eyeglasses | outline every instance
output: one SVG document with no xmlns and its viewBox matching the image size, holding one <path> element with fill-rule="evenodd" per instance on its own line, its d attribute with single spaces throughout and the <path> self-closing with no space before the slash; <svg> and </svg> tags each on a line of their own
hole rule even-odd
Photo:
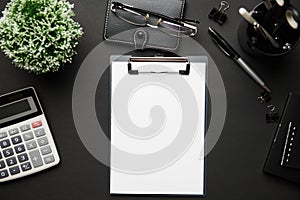
<svg viewBox="0 0 300 200">
<path fill-rule="evenodd" d="M 195 36 L 197 33 L 197 26 L 194 25 L 200 22 L 196 20 L 182 19 L 174 18 L 150 11 L 145 10 L 128 5 L 117 2 L 112 2 L 111 11 L 118 17 L 122 20 L 130 24 L 137 26 L 145 27 L 149 27 L 157 29 L 163 32 L 176 37 L 182 37 Z"/>
</svg>

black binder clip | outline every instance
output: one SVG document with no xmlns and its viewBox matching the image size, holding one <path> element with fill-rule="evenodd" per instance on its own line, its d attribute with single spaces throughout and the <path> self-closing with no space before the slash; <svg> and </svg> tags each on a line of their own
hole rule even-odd
<svg viewBox="0 0 300 200">
<path fill-rule="evenodd" d="M 265 92 L 261 93 L 261 94 L 257 99 L 261 104 L 270 102 L 271 98 L 272 100 L 271 94 L 267 92 Z"/>
<path fill-rule="evenodd" d="M 274 112 L 276 111 L 276 107 L 275 106 L 271 104 L 272 105 L 268 105 L 267 108 L 269 109 L 269 113 L 267 114 L 266 115 L 266 122 L 269 123 L 278 123 L 280 119 L 280 116 L 278 112 Z"/>
<path fill-rule="evenodd" d="M 225 11 L 229 9 L 230 7 L 229 3 L 226 1 L 221 1 L 220 4 L 219 8 L 213 8 L 209 14 L 209 18 L 214 20 L 216 22 L 220 24 L 221 26 L 227 19 L 227 14 L 226 16 Z"/>
</svg>

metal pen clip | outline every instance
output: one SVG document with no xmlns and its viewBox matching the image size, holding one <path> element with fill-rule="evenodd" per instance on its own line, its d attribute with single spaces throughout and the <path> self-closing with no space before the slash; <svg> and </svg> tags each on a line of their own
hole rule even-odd
<svg viewBox="0 0 300 200">
<path fill-rule="evenodd" d="M 261 36 L 263 36 L 264 39 L 268 39 L 267 35 L 265 33 L 262 29 L 260 25 L 261 24 L 259 24 L 256 22 L 254 22 L 253 25 L 254 29 L 260 32 Z"/>
</svg>

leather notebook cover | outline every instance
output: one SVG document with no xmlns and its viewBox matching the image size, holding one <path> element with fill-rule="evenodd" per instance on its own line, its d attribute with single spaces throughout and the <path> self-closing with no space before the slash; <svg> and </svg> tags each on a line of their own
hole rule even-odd
<svg viewBox="0 0 300 200">
<path fill-rule="evenodd" d="M 267 173 L 271 174 L 293 181 L 300 183 L 300 95 L 294 93 L 290 93 L 287 100 L 282 116 L 281 120 L 279 124 L 270 150 L 265 164 L 264 171 Z"/>
<path fill-rule="evenodd" d="M 136 26 L 128 23 L 122 20 L 114 14 L 111 10 L 111 4 L 115 1 L 146 10 L 148 10 L 168 16 L 176 18 L 182 18 L 184 10 L 185 0 L 109 0 L 107 8 L 106 18 L 104 34 L 104 39 L 109 41 L 116 42 L 133 45 L 136 49 L 153 48 L 167 50 L 174 50 L 178 47 L 179 43 L 179 38 L 169 35 L 158 30 L 154 28 Z M 147 36 L 146 39 L 142 39 L 137 36 L 138 31 L 139 31 Z"/>
</svg>

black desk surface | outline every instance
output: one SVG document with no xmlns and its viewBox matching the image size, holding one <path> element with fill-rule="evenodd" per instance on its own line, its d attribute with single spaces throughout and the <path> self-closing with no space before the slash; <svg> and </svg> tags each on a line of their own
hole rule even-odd
<svg viewBox="0 0 300 200">
<path fill-rule="evenodd" d="M 216 199 L 300 199 L 300 186 L 265 174 L 261 171 L 277 124 L 266 124 L 264 119 L 266 111 L 256 100 L 257 95 L 262 91 L 253 81 L 244 74 L 241 69 L 223 54 L 212 42 L 207 31 L 209 25 L 217 28 L 233 45 L 256 71 L 261 75 L 274 91 L 273 98 L 274 103 L 278 105 L 280 112 L 289 90 L 300 90 L 299 78 L 300 70 L 300 46 L 287 56 L 279 58 L 269 58 L 259 59 L 246 55 L 239 47 L 236 34 L 241 18 L 238 13 L 238 8 L 242 5 L 249 9 L 258 4 L 259 0 L 247 1 L 228 0 L 231 6 L 228 12 L 228 21 L 221 27 L 209 20 L 207 16 L 212 7 L 218 5 L 219 0 L 187 0 L 185 13 L 187 18 L 198 18 L 201 22 L 200 31 L 195 39 L 211 54 L 221 73 L 226 87 L 228 106 L 226 122 L 221 136 L 216 146 L 207 158 L 207 195 L 205 199 L 211 200 Z M 85 32 L 77 49 L 78 55 L 74 57 L 73 63 L 62 67 L 58 73 L 36 76 L 15 68 L 2 52 L 0 56 L 0 94 L 28 86 L 34 86 L 38 92 L 57 144 L 62 162 L 58 167 L 49 170 L 32 176 L 0 185 L 0 193 L 1 199 L 90 199 L 173 199 L 169 197 L 133 197 L 109 196 L 109 168 L 101 164 L 90 155 L 82 144 L 78 136 L 73 122 L 71 105 L 73 84 L 78 70 L 84 59 L 93 48 L 102 41 L 106 4 L 105 0 L 86 0 L 78 1 L 72 0 L 75 5 L 76 20 L 83 26 Z M 0 5 L 0 10 L 3 10 L 8 0 L 1 0 Z M 103 118 L 104 129 L 107 129 L 108 117 Z M 293 1 L 295 6 L 300 10 L 300 1 Z M 104 102 L 100 107 L 107 110 L 108 102 Z M 108 91 L 103 91 L 104 96 Z"/>
</svg>

